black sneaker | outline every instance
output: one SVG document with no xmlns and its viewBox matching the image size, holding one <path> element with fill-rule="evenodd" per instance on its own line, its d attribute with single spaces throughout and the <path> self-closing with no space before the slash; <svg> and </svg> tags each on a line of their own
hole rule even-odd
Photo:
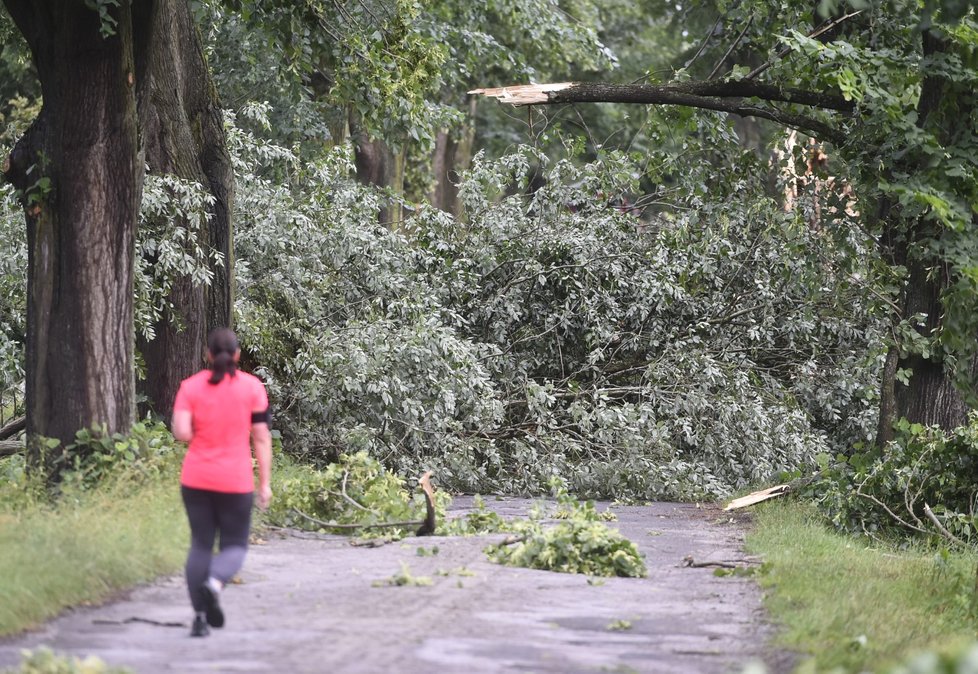
<svg viewBox="0 0 978 674">
<path fill-rule="evenodd" d="M 201 586 L 200 592 L 204 600 L 205 607 L 206 623 L 212 627 L 219 628 L 223 627 L 225 620 L 224 614 L 219 604 L 219 598 L 217 593 L 206 583 Z"/>
<path fill-rule="evenodd" d="M 192 637 L 202 637 L 210 635 L 210 630 L 202 615 L 196 613 L 193 623 L 190 635 Z"/>
</svg>

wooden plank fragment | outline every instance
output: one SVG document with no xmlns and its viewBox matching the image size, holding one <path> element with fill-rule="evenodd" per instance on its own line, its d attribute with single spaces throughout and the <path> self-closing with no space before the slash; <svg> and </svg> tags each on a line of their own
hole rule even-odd
<svg viewBox="0 0 978 674">
<path fill-rule="evenodd" d="M 790 485 L 786 484 L 782 484 L 766 489 L 754 492 L 750 494 L 740 498 L 732 500 L 724 509 L 724 511 L 729 511 L 743 508 L 774 498 L 784 495 L 790 491 Z"/>
</svg>

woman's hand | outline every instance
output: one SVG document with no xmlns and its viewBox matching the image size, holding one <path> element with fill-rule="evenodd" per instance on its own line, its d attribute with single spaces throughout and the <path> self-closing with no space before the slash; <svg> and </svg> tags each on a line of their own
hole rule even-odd
<svg viewBox="0 0 978 674">
<path fill-rule="evenodd" d="M 269 484 L 264 484 L 259 488 L 258 495 L 258 501 L 257 501 L 259 509 L 263 511 L 267 509 L 272 499 L 273 495 L 271 488 Z"/>
</svg>

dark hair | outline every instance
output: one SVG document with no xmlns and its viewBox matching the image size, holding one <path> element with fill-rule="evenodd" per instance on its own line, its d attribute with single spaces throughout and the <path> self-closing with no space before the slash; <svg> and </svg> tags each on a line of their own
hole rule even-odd
<svg viewBox="0 0 978 674">
<path fill-rule="evenodd" d="M 229 374 L 233 377 L 236 371 L 236 365 L 234 357 L 239 348 L 239 344 L 235 333 L 228 328 L 218 328 L 211 331 L 208 337 L 208 349 L 211 359 L 212 377 L 207 381 L 211 384 L 217 384 L 223 380 L 225 374 Z"/>
</svg>

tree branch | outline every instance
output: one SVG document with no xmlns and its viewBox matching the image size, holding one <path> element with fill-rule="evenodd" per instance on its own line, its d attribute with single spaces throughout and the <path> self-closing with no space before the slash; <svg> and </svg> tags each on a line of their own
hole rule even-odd
<svg viewBox="0 0 978 674">
<path fill-rule="evenodd" d="M 702 42 L 699 48 L 692 58 L 685 63 L 684 68 L 688 69 L 702 54 L 716 32 L 716 31 L 720 26 L 725 15 L 721 15 Z"/>
<path fill-rule="evenodd" d="M 0 440 L 6 440 L 26 429 L 26 416 L 22 416 L 11 421 L 0 429 Z"/>
<path fill-rule="evenodd" d="M 935 526 L 941 534 L 944 537 L 953 543 L 962 546 L 966 546 L 965 542 L 955 536 L 944 526 L 933 512 L 929 505 L 925 503 L 923 510 L 925 515 Z"/>
<path fill-rule="evenodd" d="M 469 94 L 481 94 L 514 105 L 609 102 L 660 105 L 676 105 L 725 112 L 742 116 L 762 118 L 808 133 L 819 139 L 839 144 L 845 139 L 842 130 L 814 118 L 754 104 L 745 104 L 740 99 L 749 97 L 825 108 L 847 112 L 854 109 L 852 103 L 832 94 L 810 92 L 739 80 L 734 81 L 697 82 L 665 85 L 586 83 L 561 83 L 534 85 L 520 85 L 508 87 L 472 90 Z"/>
<path fill-rule="evenodd" d="M 591 82 L 570 82 L 546 84 L 518 85 L 496 88 L 484 88 L 472 90 L 469 94 L 482 94 L 516 106 L 520 105 L 601 102 L 647 104 L 687 104 L 676 100 L 687 97 L 713 97 L 725 99 L 757 98 L 765 101 L 789 103 L 850 113 L 855 110 L 855 104 L 834 93 L 820 92 L 784 87 L 742 79 L 738 80 L 713 80 L 656 85 L 646 84 L 622 84 Z"/>
<path fill-rule="evenodd" d="M 723 56 L 716 64 L 707 78 L 708 80 L 712 80 L 717 74 L 724 63 L 741 41 L 752 24 L 754 18 L 752 14 L 744 27 Z"/>
<path fill-rule="evenodd" d="M 847 14 L 839 18 L 824 24 L 820 27 L 808 34 L 807 37 L 815 39 L 836 27 L 847 20 L 860 14 L 862 10 L 858 10 Z M 774 62 L 783 58 L 791 52 L 791 49 L 786 47 L 779 52 L 774 59 L 768 61 L 753 70 L 745 76 L 745 80 L 752 80 L 772 66 Z"/>
</svg>

